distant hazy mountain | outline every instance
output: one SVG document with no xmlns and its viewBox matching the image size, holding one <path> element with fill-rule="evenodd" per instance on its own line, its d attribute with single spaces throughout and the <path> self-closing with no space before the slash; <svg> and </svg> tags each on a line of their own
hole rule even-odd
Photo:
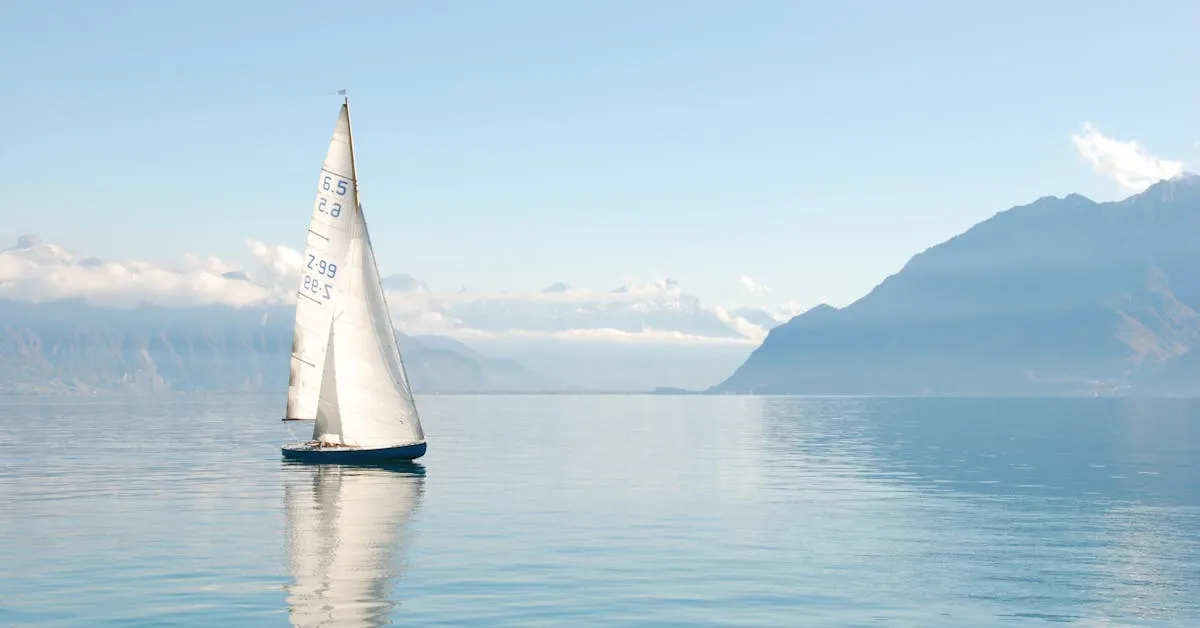
<svg viewBox="0 0 1200 628">
<path fill-rule="evenodd" d="M 400 273 L 387 276 L 382 278 L 381 283 L 384 289 L 389 291 L 404 292 L 429 292 L 428 285 L 423 281 L 404 273 Z"/>
<path fill-rule="evenodd" d="M 647 391 L 666 386 L 700 391 L 722 380 L 745 359 L 755 347 L 739 343 L 721 344 L 699 343 L 637 343 L 615 342 L 602 339 L 594 341 L 523 338 L 472 339 L 473 346 L 493 354 L 509 356 L 537 372 L 553 374 L 556 380 L 565 383 L 573 390 L 606 391 Z"/>
<path fill-rule="evenodd" d="M 286 307 L 233 308 L 220 306 L 185 308 L 149 307 L 122 309 L 98 307 L 79 301 L 58 301 L 38 304 L 0 300 L 0 392 L 83 392 L 94 391 L 163 392 L 208 390 L 269 391 L 286 389 L 293 309 Z M 513 361 L 482 356 L 456 340 L 437 336 L 398 336 L 409 376 L 415 392 L 539 391 L 558 388 L 556 384 Z"/>
<path fill-rule="evenodd" d="M 845 308 L 817 307 L 776 328 L 735 373 L 711 391 L 798 394 L 1200 394 L 1200 178 L 1186 174 L 1119 202 L 1097 203 L 1081 196 L 1049 197 L 1000 213 L 966 232 L 913 257 L 901 271 L 883 281 L 869 294 Z"/>
<path fill-rule="evenodd" d="M 559 390 L 564 386 L 559 380 L 540 375 L 513 359 L 484 356 L 465 344 L 450 337 L 433 335 L 407 336 L 400 334 L 399 338 L 407 369 L 418 392 L 535 392 Z"/>
</svg>

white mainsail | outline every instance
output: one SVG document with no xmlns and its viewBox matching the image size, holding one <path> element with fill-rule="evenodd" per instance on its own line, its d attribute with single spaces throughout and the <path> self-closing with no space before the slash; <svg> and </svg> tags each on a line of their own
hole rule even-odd
<svg viewBox="0 0 1200 628">
<path fill-rule="evenodd" d="M 424 481 L 424 476 L 390 468 L 290 465 L 285 470 L 285 509 L 287 521 L 287 545 L 292 583 L 287 587 L 290 622 L 296 626 L 380 626 L 389 624 L 389 616 L 395 604 L 391 599 L 391 590 L 403 568 L 403 554 L 407 546 L 406 527 L 419 503 Z"/>
<path fill-rule="evenodd" d="M 286 418 L 315 420 L 334 308 L 336 291 L 345 281 L 344 261 L 349 248 L 351 225 L 357 195 L 351 151 L 348 109 L 343 105 L 322 166 L 307 233 L 307 245 L 303 255 L 300 288 L 298 292 L 291 359 L 289 388 Z"/>
<path fill-rule="evenodd" d="M 289 388 L 287 419 L 315 419 L 313 439 L 326 443 L 370 448 L 406 445 L 424 441 L 424 435 L 395 337 L 359 196 L 348 104 L 343 104 L 321 173 L 310 223 L 297 306 Z"/>
</svg>

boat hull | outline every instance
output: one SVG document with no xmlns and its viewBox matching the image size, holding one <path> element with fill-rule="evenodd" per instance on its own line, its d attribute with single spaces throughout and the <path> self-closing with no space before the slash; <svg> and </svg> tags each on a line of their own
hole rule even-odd
<svg viewBox="0 0 1200 628">
<path fill-rule="evenodd" d="M 412 460 L 422 457 L 428 448 L 425 442 L 421 442 L 402 446 L 377 448 L 339 447 L 325 447 L 321 448 L 311 447 L 306 444 L 285 445 L 281 449 L 284 458 L 292 460 L 315 463 L 346 464 Z"/>
</svg>

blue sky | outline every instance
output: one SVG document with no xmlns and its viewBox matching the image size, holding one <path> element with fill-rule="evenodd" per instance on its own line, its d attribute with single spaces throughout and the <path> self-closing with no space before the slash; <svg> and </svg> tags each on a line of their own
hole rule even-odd
<svg viewBox="0 0 1200 628">
<path fill-rule="evenodd" d="M 0 163 L 10 180 L 0 239 L 31 232 L 87 255 L 170 261 L 186 252 L 244 258 L 246 237 L 301 248 L 318 169 L 336 117 L 340 87 L 351 92 L 363 197 L 383 272 L 410 272 L 440 290 L 535 290 L 556 281 L 597 288 L 670 276 L 711 303 L 852 301 L 922 250 L 1005 208 L 1051 194 L 1081 193 L 1100 200 L 1129 194 L 1083 161 L 1070 139 L 1089 121 L 1106 137 L 1138 141 L 1154 154 L 1191 165 L 1200 155 L 1199 4 L 1190 1 L 1092 2 L 682 2 L 109 2 L 8 3 L 0 16 L 0 54 L 4 59 Z M 737 283 L 742 272 L 772 289 L 755 297 Z"/>
</svg>

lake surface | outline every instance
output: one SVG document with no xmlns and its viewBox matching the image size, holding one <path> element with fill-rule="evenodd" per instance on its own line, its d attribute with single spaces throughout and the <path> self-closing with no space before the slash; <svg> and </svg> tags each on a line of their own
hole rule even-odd
<svg viewBox="0 0 1200 628">
<path fill-rule="evenodd" d="M 160 400 L 0 400 L 0 626 L 153 626 L 422 625 L 732 625 L 779 626 L 1200 625 L 1200 402 L 1189 400 L 993 400 L 622 396 L 418 396 L 431 449 L 419 466 L 385 469 L 291 465 L 280 460 L 278 445 L 293 438 L 281 421 L 281 395 L 231 395 Z"/>
</svg>

